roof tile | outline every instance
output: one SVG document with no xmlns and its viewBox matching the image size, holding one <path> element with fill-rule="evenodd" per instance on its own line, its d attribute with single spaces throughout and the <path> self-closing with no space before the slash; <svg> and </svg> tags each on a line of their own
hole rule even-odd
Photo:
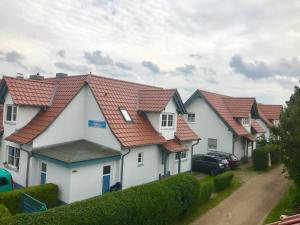
<svg viewBox="0 0 300 225">
<path fill-rule="evenodd" d="M 173 140 L 169 140 L 162 145 L 163 148 L 170 152 L 174 152 L 172 153 L 186 151 L 188 150 L 188 147 L 180 143 L 175 139 L 171 139 Z"/>
</svg>

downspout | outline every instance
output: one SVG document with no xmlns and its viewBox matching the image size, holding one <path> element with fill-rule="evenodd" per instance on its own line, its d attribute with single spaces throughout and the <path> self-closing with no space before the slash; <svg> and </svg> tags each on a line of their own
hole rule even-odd
<svg viewBox="0 0 300 225">
<path fill-rule="evenodd" d="M 121 188 L 123 188 L 123 172 L 124 168 L 123 170 L 124 164 L 124 157 L 130 153 L 131 152 L 131 148 L 128 148 L 128 152 L 124 154 L 122 154 L 121 159 L 121 176 L 120 180 Z"/>
<path fill-rule="evenodd" d="M 191 163 L 190 169 L 191 174 L 192 172 L 192 164 L 193 150 L 195 145 L 199 144 L 200 140 L 199 138 L 196 143 L 192 144 L 191 149 L 191 158 L 190 165 Z"/>
<path fill-rule="evenodd" d="M 22 148 L 22 144 L 20 144 L 20 148 L 21 150 L 26 152 L 27 154 L 27 161 L 26 176 L 26 187 L 28 187 L 29 181 L 29 172 L 30 164 L 30 160 L 32 156 L 32 152 Z"/>
<path fill-rule="evenodd" d="M 178 175 L 180 173 L 181 167 L 181 153 L 183 152 L 180 152 L 176 154 L 179 154 L 178 167 Z"/>
</svg>

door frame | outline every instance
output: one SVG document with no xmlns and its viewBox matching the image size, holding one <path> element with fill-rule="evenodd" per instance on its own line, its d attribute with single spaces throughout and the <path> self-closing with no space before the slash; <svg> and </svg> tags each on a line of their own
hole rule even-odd
<svg viewBox="0 0 300 225">
<path fill-rule="evenodd" d="M 103 192 L 103 184 L 104 186 L 103 180 L 104 176 L 110 176 L 109 177 L 109 187 L 110 189 L 112 178 L 113 173 L 112 171 L 113 167 L 112 163 L 108 163 L 110 164 L 103 164 L 102 166 L 101 181 L 101 194 L 105 194 Z M 110 173 L 108 174 L 104 174 L 106 175 L 102 174 L 104 173 L 104 167 L 107 167 L 105 166 L 110 166 Z"/>
</svg>

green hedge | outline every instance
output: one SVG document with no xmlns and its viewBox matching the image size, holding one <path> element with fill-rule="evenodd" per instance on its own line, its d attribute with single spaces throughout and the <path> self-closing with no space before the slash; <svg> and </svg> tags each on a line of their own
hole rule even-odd
<svg viewBox="0 0 300 225">
<path fill-rule="evenodd" d="M 57 185 L 48 183 L 50 184 L 39 185 L 37 186 L 27 187 L 29 188 L 16 189 L 12 191 L 1 193 L 0 194 L 0 204 L 2 204 L 6 206 L 12 214 L 22 213 L 21 204 L 21 195 L 23 192 L 37 199 L 42 202 L 46 203 L 48 209 L 49 208 L 59 205 L 58 204 L 58 189 Z"/>
<path fill-rule="evenodd" d="M 214 180 L 214 184 L 215 190 L 216 192 L 226 189 L 230 184 L 232 180 L 234 175 L 233 172 L 227 172 L 220 174 L 215 177 Z"/>
<path fill-rule="evenodd" d="M 253 165 L 256 171 L 257 170 L 264 170 L 268 168 L 269 166 L 269 149 L 268 145 L 265 145 L 265 146 L 258 148 L 253 151 Z"/>
<path fill-rule="evenodd" d="M 36 224 L 43 225 L 122 225 L 164 225 L 176 220 L 188 210 L 189 208 L 197 199 L 199 191 L 199 184 L 196 179 L 189 174 L 181 174 L 166 179 L 130 188 L 123 191 L 113 192 L 97 197 L 54 208 L 47 211 L 28 215 L 22 214 L 2 220 L 0 224 L 13 225 L 32 225 Z"/>
<path fill-rule="evenodd" d="M 11 216 L 11 214 L 8 209 L 8 208 L 3 205 L 0 205 L 0 220 L 2 218 Z"/>
<path fill-rule="evenodd" d="M 205 181 L 207 182 L 200 183 L 200 189 L 198 197 L 198 201 L 201 205 L 202 204 L 208 201 L 210 198 L 214 190 L 214 185 L 212 181 Z"/>
<path fill-rule="evenodd" d="M 271 164 L 274 165 L 275 165 L 281 162 L 281 146 L 273 144 L 274 145 L 270 145 L 269 148 L 271 159 Z"/>
</svg>

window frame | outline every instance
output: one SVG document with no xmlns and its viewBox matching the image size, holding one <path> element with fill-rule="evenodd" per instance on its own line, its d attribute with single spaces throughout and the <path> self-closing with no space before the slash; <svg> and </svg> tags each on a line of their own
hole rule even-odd
<svg viewBox="0 0 300 225">
<path fill-rule="evenodd" d="M 217 150 L 218 148 L 218 139 L 216 138 L 208 138 L 207 141 L 207 146 L 208 150 Z M 212 147 L 209 147 L 213 145 L 210 145 L 209 140 L 217 141 L 216 142 L 215 148 L 210 148 Z"/>
<path fill-rule="evenodd" d="M 183 160 L 187 160 L 188 156 L 188 152 L 186 151 L 181 151 L 183 152 L 179 152 L 175 153 L 175 161 L 179 161 L 179 157 L 178 159 L 179 153 L 181 156 L 181 162 Z"/>
<path fill-rule="evenodd" d="M 137 162 L 138 166 L 144 165 L 143 164 L 144 160 L 144 156 L 143 152 L 139 152 L 137 158 Z"/>
<path fill-rule="evenodd" d="M 19 169 L 20 163 L 20 148 L 15 147 L 11 146 L 8 145 L 7 148 L 7 165 L 10 167 Z M 10 151 L 11 149 L 14 153 L 12 155 Z M 12 160 L 12 161 L 10 160 L 11 158 Z"/>
<path fill-rule="evenodd" d="M 171 129 L 175 127 L 175 113 L 169 113 L 165 112 L 161 114 L 161 121 L 160 125 L 162 129 Z M 170 115 L 173 118 L 171 119 L 170 120 Z M 171 126 L 170 123 L 170 122 L 172 122 Z M 165 116 L 165 120 L 164 118 Z"/>
<path fill-rule="evenodd" d="M 5 114 L 5 121 L 10 122 L 16 122 L 17 118 L 17 106 L 13 104 L 6 104 L 5 111 L 6 109 Z M 10 107 L 11 108 L 10 111 L 10 113 L 7 112 L 9 112 L 8 108 Z"/>
<path fill-rule="evenodd" d="M 133 120 L 131 116 L 126 108 L 119 108 L 121 114 L 126 123 L 133 123 Z"/>
<path fill-rule="evenodd" d="M 241 124 L 244 125 L 250 125 L 250 119 L 248 117 L 244 117 L 242 118 L 241 119 Z"/>
<path fill-rule="evenodd" d="M 195 123 L 196 121 L 195 117 L 195 113 L 190 112 L 189 114 L 188 112 L 188 116 L 187 119 L 188 123 Z M 189 116 L 192 115 L 194 116 Z"/>
</svg>

